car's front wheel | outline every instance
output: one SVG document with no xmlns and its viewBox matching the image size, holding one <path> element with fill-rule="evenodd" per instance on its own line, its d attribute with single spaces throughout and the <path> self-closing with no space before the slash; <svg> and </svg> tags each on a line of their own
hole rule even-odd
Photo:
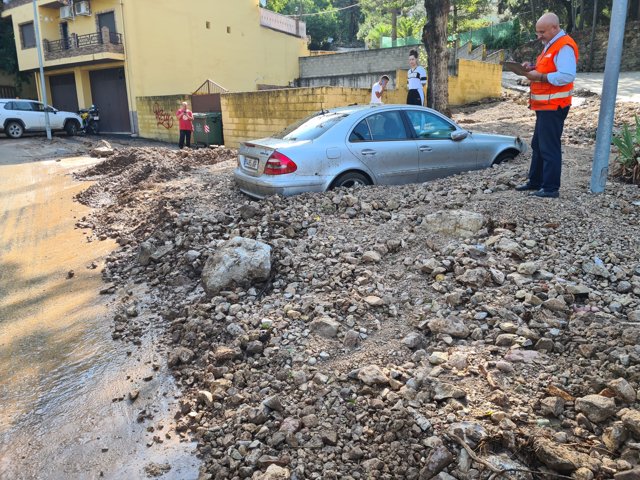
<svg viewBox="0 0 640 480">
<path fill-rule="evenodd" d="M 24 130 L 23 125 L 16 121 L 9 121 L 5 127 L 5 131 L 8 137 L 15 139 L 22 137 Z"/>
<path fill-rule="evenodd" d="M 372 184 L 371 180 L 365 175 L 359 172 L 345 172 L 336 178 L 334 182 L 332 183 L 331 188 L 337 188 L 341 187 L 350 188 L 357 186 L 367 186 Z"/>
<path fill-rule="evenodd" d="M 493 165 L 498 165 L 502 163 L 513 161 L 516 157 L 517 155 L 518 154 L 510 151 L 504 151 L 506 152 L 502 152 L 493 162 Z"/>
<path fill-rule="evenodd" d="M 76 135 L 79 129 L 79 123 L 73 120 L 68 120 L 70 121 L 67 121 L 64 128 L 66 133 L 68 136 L 72 136 Z"/>
</svg>

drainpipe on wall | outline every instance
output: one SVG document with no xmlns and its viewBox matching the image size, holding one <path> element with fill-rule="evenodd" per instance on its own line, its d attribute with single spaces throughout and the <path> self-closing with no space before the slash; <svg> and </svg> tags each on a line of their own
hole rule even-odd
<svg viewBox="0 0 640 480">
<path fill-rule="evenodd" d="M 121 13 L 123 26 L 125 31 L 122 36 L 125 58 L 126 85 L 128 98 L 129 98 L 129 105 L 135 106 L 135 100 L 132 95 L 131 90 L 131 84 L 130 86 L 131 79 L 127 49 L 127 42 L 126 27 L 124 11 L 124 1 L 120 0 Z M 131 137 L 138 137 L 138 132 L 137 117 L 131 108 L 129 111 L 131 130 Z"/>
</svg>

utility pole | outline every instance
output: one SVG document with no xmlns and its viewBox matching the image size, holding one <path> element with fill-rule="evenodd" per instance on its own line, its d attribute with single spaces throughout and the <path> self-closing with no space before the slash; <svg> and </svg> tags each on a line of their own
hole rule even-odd
<svg viewBox="0 0 640 480">
<path fill-rule="evenodd" d="M 592 193 L 602 193 L 605 188 L 607 177 L 616 98 L 625 29 L 627 6 L 627 0 L 613 0 L 606 60 L 596 140 L 592 169 L 591 186 Z"/>
<path fill-rule="evenodd" d="M 50 120 L 49 115 L 47 94 L 45 84 L 42 50 L 42 44 L 40 36 L 39 21 L 39 17 L 37 9 L 37 4 L 36 0 L 33 0 L 34 24 L 35 34 L 35 38 L 37 49 L 39 65 L 41 90 L 44 106 L 45 124 L 47 137 L 48 141 L 52 139 Z"/>
</svg>

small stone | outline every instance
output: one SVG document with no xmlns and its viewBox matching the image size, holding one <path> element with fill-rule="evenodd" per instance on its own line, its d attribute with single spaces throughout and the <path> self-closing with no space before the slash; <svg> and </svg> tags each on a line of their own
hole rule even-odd
<svg viewBox="0 0 640 480">
<path fill-rule="evenodd" d="M 381 256 L 378 252 L 374 251 L 368 251 L 363 254 L 362 259 L 363 263 L 376 263 L 380 262 L 382 257 Z"/>
<path fill-rule="evenodd" d="M 425 337 L 421 334 L 416 332 L 412 332 L 405 337 L 402 341 L 402 343 L 412 350 L 415 350 L 422 347 L 425 342 Z"/>
<path fill-rule="evenodd" d="M 333 338 L 337 336 L 340 325 L 338 322 L 327 316 L 313 320 L 310 325 L 310 329 L 317 334 L 323 337 L 328 338 Z"/>
<path fill-rule="evenodd" d="M 576 410 L 583 413 L 590 421 L 597 423 L 604 421 L 615 414 L 615 402 L 613 399 L 599 395 L 589 395 L 576 399 L 575 404 Z"/>
<path fill-rule="evenodd" d="M 377 296 L 368 296 L 364 298 L 365 303 L 366 303 L 371 306 L 375 306 L 376 307 L 385 305 L 384 304 L 384 300 L 381 298 Z"/>
<path fill-rule="evenodd" d="M 285 411 L 281 403 L 280 399 L 277 395 L 273 395 L 263 400 L 262 404 L 269 408 L 270 409 L 276 411 L 281 412 Z"/>
<path fill-rule="evenodd" d="M 625 402 L 630 404 L 636 402 L 636 392 L 634 388 L 623 378 L 619 378 L 609 382 L 608 387 L 615 392 L 616 396 Z"/>
<path fill-rule="evenodd" d="M 211 406 L 213 403 L 213 396 L 211 392 L 203 390 L 202 390 L 198 392 L 197 397 L 199 402 L 204 404 L 207 406 Z"/>
<path fill-rule="evenodd" d="M 359 333 L 354 330 L 350 330 L 346 332 L 343 342 L 343 345 L 348 348 L 353 348 L 357 346 L 360 340 L 360 336 Z"/>
<path fill-rule="evenodd" d="M 555 396 L 551 397 L 547 397 L 541 400 L 541 413 L 544 415 L 558 417 L 563 413 L 564 409 L 565 401 L 560 397 Z"/>
<path fill-rule="evenodd" d="M 629 409 L 623 414 L 621 419 L 624 425 L 636 438 L 640 439 L 640 411 L 634 410 Z"/>
<path fill-rule="evenodd" d="M 525 275 L 532 275 L 537 271 L 539 270 L 539 266 L 538 266 L 537 262 L 523 262 L 518 265 L 517 269 L 518 273 Z"/>
<path fill-rule="evenodd" d="M 357 374 L 357 378 L 362 382 L 368 385 L 384 384 L 388 384 L 389 379 L 378 366 L 374 365 L 370 365 L 361 368 Z"/>
</svg>

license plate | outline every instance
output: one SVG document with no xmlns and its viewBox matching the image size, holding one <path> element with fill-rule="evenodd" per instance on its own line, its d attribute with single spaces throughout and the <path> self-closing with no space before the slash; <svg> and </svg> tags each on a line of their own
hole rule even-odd
<svg viewBox="0 0 640 480">
<path fill-rule="evenodd" d="M 93 120 L 99 121 L 97 120 L 99 120 L 99 116 L 93 116 Z"/>
<path fill-rule="evenodd" d="M 258 160 L 257 158 L 245 157 L 244 162 L 244 166 L 249 169 L 256 170 L 257 170 L 258 166 Z"/>
</svg>

